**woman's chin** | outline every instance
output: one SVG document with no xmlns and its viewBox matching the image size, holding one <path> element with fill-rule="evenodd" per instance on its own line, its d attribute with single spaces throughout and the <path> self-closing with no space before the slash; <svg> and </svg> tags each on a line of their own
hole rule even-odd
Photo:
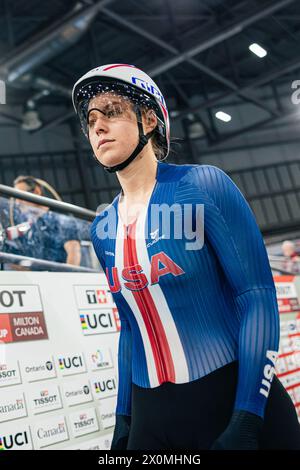
<svg viewBox="0 0 300 470">
<path fill-rule="evenodd" d="M 103 158 L 103 156 L 96 156 L 98 161 L 103 165 L 109 167 L 111 167 L 119 164 L 125 161 L 126 157 L 121 157 L 123 158 L 117 157 L 119 158 L 115 157 L 107 158 L 108 157 Z"/>
</svg>

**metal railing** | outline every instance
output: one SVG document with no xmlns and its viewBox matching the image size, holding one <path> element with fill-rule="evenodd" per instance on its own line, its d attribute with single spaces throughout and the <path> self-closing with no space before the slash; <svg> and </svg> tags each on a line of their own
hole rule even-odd
<svg viewBox="0 0 300 470">
<path fill-rule="evenodd" d="M 80 218 L 91 222 L 96 216 L 96 212 L 68 203 L 37 195 L 29 192 L 23 191 L 4 185 L 0 184 L 0 193 L 13 198 L 20 199 L 24 200 L 28 202 L 32 202 L 41 205 L 46 206 L 58 212 L 66 214 L 66 213 L 74 215 Z"/>
<path fill-rule="evenodd" d="M 23 200 L 48 207 L 58 212 L 66 214 L 71 214 L 79 218 L 89 222 L 93 221 L 96 216 L 96 212 L 68 203 L 37 195 L 29 192 L 23 191 L 4 185 L 0 185 L 0 193 L 13 198 Z M 0 265 L 9 264 L 16 264 L 22 267 L 40 268 L 51 271 L 86 272 L 100 272 L 95 269 L 78 266 L 74 266 L 69 264 L 32 258 L 24 256 L 11 254 L 0 251 Z M 298 274 L 286 270 L 281 266 L 282 258 L 277 256 L 269 255 L 270 264 L 272 269 L 284 274 Z"/>
<path fill-rule="evenodd" d="M 0 251 L 0 270 L 2 270 L 4 264 L 13 264 L 17 265 L 25 270 L 35 268 L 41 268 L 45 271 L 49 271 L 76 272 L 91 272 L 98 273 L 99 271 L 94 269 L 71 265 L 70 264 L 44 260 L 18 255 L 11 254 Z"/>
</svg>

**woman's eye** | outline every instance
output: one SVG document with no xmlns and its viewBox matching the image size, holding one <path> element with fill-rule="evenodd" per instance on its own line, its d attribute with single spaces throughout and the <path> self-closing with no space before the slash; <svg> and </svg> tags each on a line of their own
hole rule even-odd
<svg viewBox="0 0 300 470">
<path fill-rule="evenodd" d="M 88 122 L 88 126 L 91 127 L 93 126 L 96 121 L 94 120 L 89 120 Z"/>
<path fill-rule="evenodd" d="M 122 109 L 119 107 L 115 107 L 109 110 L 107 110 L 106 115 L 108 118 L 113 117 L 115 117 L 121 114 L 122 113 Z"/>
</svg>

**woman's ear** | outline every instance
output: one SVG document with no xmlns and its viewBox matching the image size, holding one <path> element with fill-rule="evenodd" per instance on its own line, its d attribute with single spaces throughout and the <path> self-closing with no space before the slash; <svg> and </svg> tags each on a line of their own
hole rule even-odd
<svg viewBox="0 0 300 470">
<path fill-rule="evenodd" d="M 157 118 L 155 113 L 154 110 L 149 110 L 145 112 L 145 116 L 146 132 L 147 133 L 151 131 L 156 127 L 157 123 Z"/>
</svg>

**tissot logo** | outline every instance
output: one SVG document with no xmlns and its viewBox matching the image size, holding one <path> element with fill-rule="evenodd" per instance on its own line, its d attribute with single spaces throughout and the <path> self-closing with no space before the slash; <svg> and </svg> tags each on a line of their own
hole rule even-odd
<svg viewBox="0 0 300 470">
<path fill-rule="evenodd" d="M 40 294 L 38 286 L 34 285 L 18 286 L 18 287 L 11 285 L 0 285 L 0 313 L 15 313 L 42 312 L 42 307 Z"/>
<path fill-rule="evenodd" d="M 15 385 L 21 383 L 21 378 L 19 370 L 19 365 L 17 361 L 11 361 L 9 362 L 4 364 L 0 364 L 0 387 L 3 387 L 9 385 Z"/>
<path fill-rule="evenodd" d="M 23 307 L 24 305 L 24 297 L 27 291 L 23 290 L 11 290 L 13 291 L 5 290 L 0 290 L 0 306 L 6 307 L 10 307 L 14 305 L 18 306 L 19 307 Z"/>
<path fill-rule="evenodd" d="M 66 356 L 59 356 L 58 358 L 58 362 L 59 368 L 63 376 L 64 375 L 71 375 L 81 373 L 86 371 L 83 355 L 81 354 L 82 355 Z"/>
<path fill-rule="evenodd" d="M 5 371 L 5 370 L 0 372 L 0 379 L 9 378 L 15 378 L 16 376 L 16 371 L 17 373 L 16 369 L 12 369 L 14 370 L 9 370 Z"/>
<path fill-rule="evenodd" d="M 7 432 L 4 434 L 0 435 L 0 450 L 32 450 L 32 445 L 30 433 L 28 426 L 17 430 L 17 426 L 14 424 L 14 430 Z"/>
<path fill-rule="evenodd" d="M 99 289 L 95 290 L 87 290 L 86 293 L 87 300 L 88 304 L 94 305 L 97 304 L 102 305 L 106 305 L 109 301 L 109 299 L 107 295 L 107 291 L 103 289 Z"/>
<path fill-rule="evenodd" d="M 72 433 L 74 437 L 76 437 L 91 433 L 97 431 L 99 427 L 95 410 L 92 408 L 86 409 L 81 412 L 75 412 L 70 415 L 70 420 L 72 429 Z"/>
<path fill-rule="evenodd" d="M 80 317 L 81 327 L 84 335 L 101 334 L 107 333 L 116 332 L 120 330 L 120 322 L 118 312 L 116 308 L 110 309 L 103 309 L 96 311 L 88 312 L 81 312 Z"/>
<path fill-rule="evenodd" d="M 85 309 L 92 310 L 104 307 L 108 307 L 112 308 L 114 306 L 114 302 L 111 293 L 107 287 L 107 283 L 105 278 L 103 274 L 103 280 L 102 285 L 81 285 L 83 286 L 75 285 L 74 289 L 77 305 L 80 310 Z"/>
<path fill-rule="evenodd" d="M 46 388 L 43 388 L 35 386 L 31 388 L 30 395 L 30 400 L 29 398 L 31 408 L 34 414 L 37 414 L 54 410 L 62 408 L 62 404 L 61 400 L 58 386 L 52 385 Z"/>
</svg>

